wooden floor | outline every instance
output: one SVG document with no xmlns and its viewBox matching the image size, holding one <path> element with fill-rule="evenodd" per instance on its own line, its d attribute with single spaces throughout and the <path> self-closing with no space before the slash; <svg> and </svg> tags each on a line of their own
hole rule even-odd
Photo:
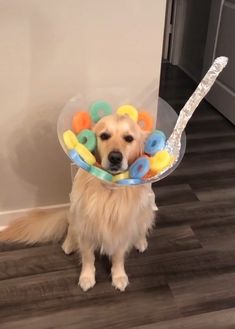
<svg viewBox="0 0 235 329">
<path fill-rule="evenodd" d="M 149 248 L 143 255 L 133 251 L 128 258 L 126 267 L 131 283 L 125 293 L 119 293 L 111 287 L 108 261 L 104 258 L 97 259 L 97 284 L 93 290 L 83 293 L 77 286 L 79 270 L 77 255 L 65 256 L 58 245 L 47 245 L 28 248 L 12 245 L 0 244 L 0 329 L 42 329 L 49 328 L 84 329 L 89 328 L 102 329 L 106 328 L 171 329 L 235 329 L 235 128 L 208 104 L 203 101 L 187 128 L 187 150 L 182 163 L 172 175 L 155 185 L 156 197 L 159 208 L 156 227 L 149 240 Z M 178 111 L 189 97 L 196 85 L 178 68 L 164 64 L 162 69 L 161 90 L 160 95 Z"/>
</svg>

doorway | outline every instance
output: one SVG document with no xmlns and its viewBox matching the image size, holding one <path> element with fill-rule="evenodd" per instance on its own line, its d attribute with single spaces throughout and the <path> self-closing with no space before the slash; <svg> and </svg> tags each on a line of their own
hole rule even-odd
<svg viewBox="0 0 235 329">
<path fill-rule="evenodd" d="M 229 63 L 227 67 L 218 79 L 206 98 L 210 103 L 228 119 L 235 124 L 235 80 L 234 76 L 235 66 L 235 0 L 168 0 L 167 5 L 165 25 L 163 60 L 179 67 L 191 78 L 198 83 L 216 57 L 223 55 L 229 57 Z"/>
</svg>

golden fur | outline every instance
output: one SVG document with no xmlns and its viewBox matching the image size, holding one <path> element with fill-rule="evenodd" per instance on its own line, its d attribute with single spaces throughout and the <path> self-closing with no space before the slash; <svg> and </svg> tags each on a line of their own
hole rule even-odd
<svg viewBox="0 0 235 329">
<path fill-rule="evenodd" d="M 79 250 L 82 261 L 82 269 L 79 281 L 81 288 L 85 291 L 94 286 L 95 282 L 94 251 L 99 250 L 110 257 L 112 261 L 112 281 L 114 286 L 122 291 L 127 287 L 128 279 L 124 267 L 125 254 L 134 246 L 141 251 L 145 250 L 147 246 L 146 236 L 153 223 L 152 201 L 149 194 L 151 188 L 148 184 L 129 187 L 119 187 L 106 183 L 84 171 L 79 169 L 74 181 L 70 199 L 71 204 L 68 216 L 62 211 L 58 211 L 49 216 L 42 213 L 35 213 L 30 217 L 16 221 L 0 234 L 0 240 L 33 243 L 39 241 L 60 240 L 67 229 L 67 234 L 62 247 L 66 254 Z M 100 120 L 94 127 L 98 142 L 97 154 L 103 166 L 107 166 L 108 154 L 115 149 L 121 152 L 123 156 L 122 166 L 125 167 L 125 162 L 129 165 L 142 154 L 145 135 L 136 123 L 124 116 L 111 115 Z M 104 132 L 108 132 L 111 137 L 104 141 L 98 137 Z M 123 139 L 127 135 L 131 135 L 134 139 L 130 144 Z"/>
</svg>

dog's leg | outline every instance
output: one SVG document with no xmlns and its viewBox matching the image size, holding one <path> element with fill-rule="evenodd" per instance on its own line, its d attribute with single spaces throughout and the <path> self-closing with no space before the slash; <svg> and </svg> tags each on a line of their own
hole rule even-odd
<svg viewBox="0 0 235 329">
<path fill-rule="evenodd" d="M 147 238 L 146 238 L 153 225 L 154 221 L 154 212 L 150 209 L 149 208 L 139 214 L 138 222 L 139 224 L 139 234 L 137 239 L 134 245 L 136 249 L 140 252 L 144 252 L 147 249 L 148 245 Z"/>
<path fill-rule="evenodd" d="M 143 252 L 147 249 L 148 245 L 147 238 L 146 240 L 146 236 L 145 234 L 139 238 L 135 244 L 135 247 L 138 251 L 142 253 Z"/>
<path fill-rule="evenodd" d="M 95 260 L 94 249 L 90 246 L 84 245 L 80 245 L 79 247 L 81 255 L 82 261 L 82 268 L 79 280 L 79 284 L 83 291 L 86 291 L 94 286 L 96 282 L 95 281 L 95 268 L 94 264 Z"/>
<path fill-rule="evenodd" d="M 151 206 L 153 211 L 158 211 L 158 207 L 157 207 L 155 199 L 155 194 L 152 189 L 152 185 L 150 184 L 148 185 L 149 191 L 148 193 L 149 197 Z"/>
<path fill-rule="evenodd" d="M 126 274 L 124 266 L 124 261 L 125 251 L 122 250 L 121 252 L 120 250 L 113 254 L 112 259 L 112 270 L 111 268 L 112 276 L 112 283 L 115 288 L 121 290 L 119 291 L 124 291 L 128 284 L 129 283 L 127 274 Z"/>
<path fill-rule="evenodd" d="M 74 236 L 74 233 L 72 233 L 71 225 L 69 225 L 67 235 L 62 245 L 62 248 L 65 253 L 65 254 L 69 255 L 70 254 L 78 249 L 77 240 Z"/>
</svg>

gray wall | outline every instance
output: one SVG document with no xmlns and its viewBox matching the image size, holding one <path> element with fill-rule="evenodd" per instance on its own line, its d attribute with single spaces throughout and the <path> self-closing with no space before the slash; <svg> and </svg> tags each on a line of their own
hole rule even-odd
<svg viewBox="0 0 235 329">
<path fill-rule="evenodd" d="M 229 59 L 228 64 L 224 71 L 220 74 L 211 90 L 207 96 L 207 100 L 228 119 L 235 125 L 235 47 L 235 0 L 213 0 L 211 7 L 210 22 L 208 30 L 206 51 L 204 61 L 204 71 L 206 72 L 214 58 L 218 56 L 227 56 Z"/>
<path fill-rule="evenodd" d="M 176 0 L 175 30 L 173 50 L 172 61 L 175 64 L 179 66 L 190 76 L 198 82 L 201 78 L 203 66 L 203 61 L 205 49 L 209 19 L 211 0 Z"/>
</svg>

